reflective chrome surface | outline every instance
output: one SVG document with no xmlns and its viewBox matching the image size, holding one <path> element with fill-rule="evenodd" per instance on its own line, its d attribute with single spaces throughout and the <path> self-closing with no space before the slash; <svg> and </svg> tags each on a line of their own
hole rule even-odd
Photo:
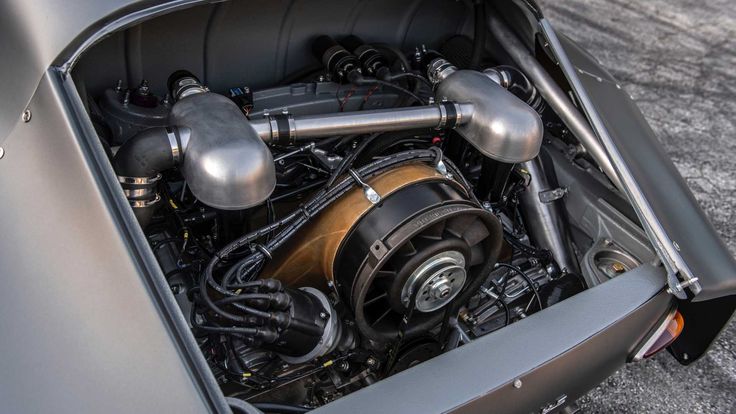
<svg viewBox="0 0 736 414">
<path fill-rule="evenodd" d="M 416 292 L 415 309 L 420 312 L 431 312 L 441 308 L 450 302 L 462 289 L 466 281 L 465 258 L 459 251 L 450 250 L 440 253 L 432 257 L 420 265 L 410 276 L 402 289 L 401 298 L 403 305 L 409 307 L 412 295 Z"/>
<path fill-rule="evenodd" d="M 539 116 L 533 109 L 485 75 L 477 71 L 459 70 L 449 75 L 439 85 L 435 93 L 437 100 L 449 100 L 473 105 L 472 118 L 455 128 L 464 138 L 483 154 L 498 161 L 516 163 L 530 160 L 538 154 L 543 139 L 543 125 Z"/>
<path fill-rule="evenodd" d="M 290 117 L 290 134 L 294 140 L 302 140 L 308 138 L 315 138 L 346 134 L 358 134 L 406 130 L 418 128 L 431 128 L 440 127 L 443 119 L 439 104 L 424 106 L 361 111 Z M 251 125 L 258 135 L 267 143 L 271 142 L 278 133 L 276 123 L 267 118 L 252 120 Z M 472 117 L 472 106 L 466 105 L 458 105 L 458 123 L 466 121 Z"/>
<path fill-rule="evenodd" d="M 182 131 L 179 136 L 185 149 L 182 171 L 189 188 L 198 199 L 209 206 L 222 209 L 244 209 L 260 204 L 269 197 L 275 186 L 275 170 L 272 154 L 234 103 L 224 96 L 212 93 L 200 93 L 181 99 L 173 106 L 170 117 L 171 124 Z"/>
</svg>

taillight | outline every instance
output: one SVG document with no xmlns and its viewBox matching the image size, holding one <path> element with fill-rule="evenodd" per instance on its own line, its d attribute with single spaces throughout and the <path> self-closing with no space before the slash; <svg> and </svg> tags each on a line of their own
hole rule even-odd
<svg viewBox="0 0 736 414">
<path fill-rule="evenodd" d="M 684 320 L 679 311 L 675 310 L 674 312 L 670 313 L 667 317 L 654 333 L 639 350 L 632 360 L 636 361 L 650 357 L 667 347 L 675 341 L 682 331 L 684 327 Z"/>
</svg>

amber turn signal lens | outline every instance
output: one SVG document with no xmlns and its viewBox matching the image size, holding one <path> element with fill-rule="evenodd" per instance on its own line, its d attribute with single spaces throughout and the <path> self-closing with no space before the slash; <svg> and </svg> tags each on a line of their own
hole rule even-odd
<svg viewBox="0 0 736 414">
<path fill-rule="evenodd" d="M 681 333 L 684 328 L 684 319 L 679 311 L 672 312 L 655 333 L 639 351 L 634 359 L 637 360 L 650 357 L 667 347 L 674 342 Z"/>
</svg>

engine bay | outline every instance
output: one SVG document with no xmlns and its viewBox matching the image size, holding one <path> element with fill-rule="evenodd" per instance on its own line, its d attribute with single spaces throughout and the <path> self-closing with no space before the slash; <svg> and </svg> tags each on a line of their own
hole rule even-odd
<svg viewBox="0 0 736 414">
<path fill-rule="evenodd" d="M 469 36 L 458 34 L 409 45 L 391 44 L 352 34 L 331 35 L 313 31 L 306 52 L 313 62 L 277 82 L 212 87 L 189 67 L 155 75 L 156 81 L 123 79 L 86 94 L 88 111 L 123 191 L 202 352 L 225 395 L 270 407 L 283 406 L 304 410 L 320 406 L 519 321 L 595 285 L 652 260 L 653 255 L 631 212 L 599 194 L 619 195 L 521 70 L 488 52 Z"/>
</svg>

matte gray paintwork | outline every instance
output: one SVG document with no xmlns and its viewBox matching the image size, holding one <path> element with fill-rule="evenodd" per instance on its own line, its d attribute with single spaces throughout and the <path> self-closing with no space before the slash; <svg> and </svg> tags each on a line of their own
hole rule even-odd
<svg viewBox="0 0 736 414">
<path fill-rule="evenodd" d="M 34 115 L 29 123 L 19 122 L 4 144 L 5 155 L 0 161 L 0 276 L 0 373 L 0 411 L 11 413 L 71 412 L 162 412 L 197 413 L 214 411 L 222 402 L 214 398 L 205 373 L 195 368 L 204 364 L 200 353 L 193 353 L 178 337 L 190 334 L 181 315 L 170 311 L 176 308 L 169 290 L 158 290 L 153 280 L 164 280 L 149 250 L 138 251 L 133 243 L 144 245 L 141 231 L 124 223 L 135 223 L 129 208 L 121 209 L 124 198 L 121 190 L 104 182 L 115 182 L 110 170 L 99 170 L 90 154 L 105 155 L 98 141 L 85 142 L 86 136 L 78 122 L 80 114 L 66 97 L 73 89 L 65 87 L 57 73 L 49 70 L 29 105 Z"/>
<path fill-rule="evenodd" d="M 663 291 L 665 274 L 661 269 L 646 265 L 577 295 L 501 330 L 342 398 L 315 411 L 321 414 L 345 413 L 434 412 L 483 413 L 493 412 L 514 413 L 538 412 L 541 407 L 565 394 L 571 402 L 597 383 L 603 380 L 624 364 L 648 331 L 656 325 L 672 306 L 673 299 Z M 523 385 L 517 389 L 512 385 L 518 378 Z"/>
<path fill-rule="evenodd" d="M 671 239 L 678 244 L 680 253 L 701 284 L 703 291 L 693 299 L 697 302 L 736 294 L 736 262 L 714 229 L 674 165 L 667 155 L 639 109 L 625 91 L 617 86 L 617 81 L 586 52 L 563 36 L 562 43 L 573 64 L 582 71 L 580 78 L 600 115 L 626 163 L 635 176 L 640 187 Z"/>
<path fill-rule="evenodd" d="M 0 54 L 2 61 L 0 68 L 0 97 L 0 145 L 1 145 L 29 101 L 46 70 L 63 50 L 71 43 L 87 28 L 102 18 L 127 5 L 131 1 L 109 1 L 81 0 L 73 2 L 62 0 L 29 1 L 19 0 L 5 0 L 0 3 Z"/>
</svg>

